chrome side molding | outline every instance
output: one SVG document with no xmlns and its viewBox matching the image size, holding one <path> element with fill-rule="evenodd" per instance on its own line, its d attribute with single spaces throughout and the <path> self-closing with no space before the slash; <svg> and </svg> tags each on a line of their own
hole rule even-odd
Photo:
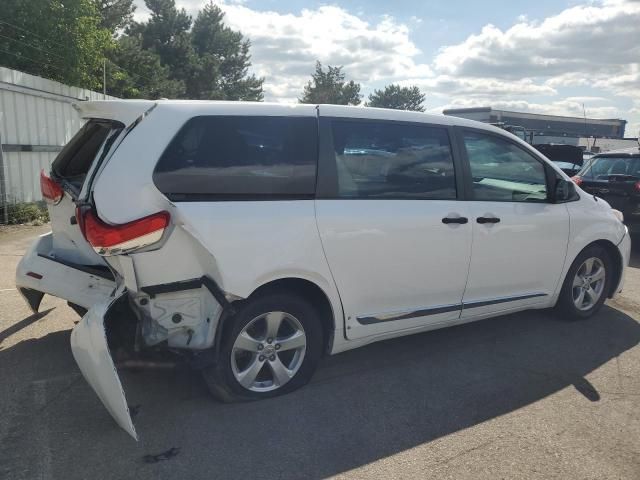
<svg viewBox="0 0 640 480">
<path fill-rule="evenodd" d="M 486 306 L 496 304 L 504 303 L 532 298 L 547 296 L 547 294 L 539 292 L 528 294 L 496 298 L 487 300 L 469 302 L 465 302 L 457 304 L 441 305 L 410 310 L 365 315 L 356 317 L 356 320 L 362 325 L 368 325 L 385 322 L 401 320 L 438 314 Z"/>
<path fill-rule="evenodd" d="M 537 292 L 539 293 L 534 293 L 522 295 L 503 297 L 488 300 L 469 302 L 465 302 L 462 304 L 464 309 L 476 308 L 496 304 L 503 303 L 520 300 L 523 300 L 531 298 L 547 296 L 546 293 Z"/>
<path fill-rule="evenodd" d="M 462 310 L 462 304 L 451 304 L 449 305 L 445 305 L 422 308 L 414 310 L 396 312 L 373 314 L 364 316 L 360 316 L 356 318 L 358 322 L 363 325 L 367 325 L 384 322 L 400 320 L 437 314 Z"/>
</svg>

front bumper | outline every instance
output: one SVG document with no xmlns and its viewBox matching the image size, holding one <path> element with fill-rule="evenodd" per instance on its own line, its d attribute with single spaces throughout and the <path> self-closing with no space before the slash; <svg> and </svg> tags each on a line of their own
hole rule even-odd
<svg viewBox="0 0 640 480">
<path fill-rule="evenodd" d="M 114 292 L 116 285 L 112 276 L 96 267 L 73 264 L 51 256 L 53 249 L 53 235 L 49 233 L 38 238 L 32 245 L 20 261 L 16 270 L 16 286 L 32 309 L 36 313 L 43 295 L 48 294 L 64 299 L 72 303 L 88 309 L 108 298 Z"/>
<path fill-rule="evenodd" d="M 629 265 L 631 253 L 631 242 L 630 233 L 628 227 L 625 227 L 625 234 L 620 242 L 617 246 L 620 252 L 622 259 L 622 269 L 619 282 L 615 289 L 611 291 L 613 292 L 612 297 L 619 293 L 623 290 L 625 273 L 626 269 Z"/>
</svg>

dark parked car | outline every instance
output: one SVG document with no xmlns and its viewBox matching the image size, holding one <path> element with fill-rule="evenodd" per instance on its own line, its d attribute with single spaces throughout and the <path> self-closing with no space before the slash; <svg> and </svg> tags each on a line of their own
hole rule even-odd
<svg viewBox="0 0 640 480">
<path fill-rule="evenodd" d="M 588 161 L 573 179 L 584 191 L 605 199 L 613 208 L 623 212 L 624 220 L 632 233 L 640 233 L 640 146 L 635 148 L 608 152 L 596 155 Z"/>
<path fill-rule="evenodd" d="M 582 168 L 584 161 L 583 150 L 577 146 L 561 144 L 537 144 L 539 145 L 532 145 L 539 151 L 563 170 L 563 172 L 570 176 L 574 175 Z"/>
</svg>

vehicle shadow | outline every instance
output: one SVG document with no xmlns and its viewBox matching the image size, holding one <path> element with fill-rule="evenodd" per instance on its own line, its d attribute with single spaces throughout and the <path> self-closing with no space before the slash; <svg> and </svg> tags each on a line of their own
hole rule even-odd
<svg viewBox="0 0 640 480">
<path fill-rule="evenodd" d="M 158 371 L 120 371 L 129 404 L 134 407 L 136 428 L 141 439 L 137 444 L 116 426 L 74 366 L 68 348 L 68 332 L 55 332 L 40 340 L 23 342 L 0 351 L 0 366 L 13 365 L 19 367 L 35 357 L 59 357 L 59 366 L 69 378 L 48 383 L 44 402 L 35 414 L 38 423 L 24 430 L 25 439 L 17 441 L 15 448 L 33 441 L 28 432 L 46 430 L 54 471 L 67 478 L 103 477 L 106 469 L 117 478 L 153 478 L 173 476 L 173 472 L 189 472 L 189 478 L 253 478 L 257 472 L 270 472 L 269 478 L 322 478 L 350 470 L 522 408 L 569 386 L 593 403 L 599 401 L 601 394 L 584 376 L 640 343 L 640 323 L 612 307 L 606 307 L 594 318 L 577 323 L 558 319 L 546 311 L 534 311 L 387 341 L 327 358 L 310 384 L 295 393 L 264 401 L 239 404 L 221 404 L 211 399 L 198 374 L 184 368 Z M 74 473 L 62 460 L 73 457 Z M 157 465 L 146 463 L 143 459 L 159 459 Z"/>
<path fill-rule="evenodd" d="M 43 318 L 55 308 L 50 308 L 29 316 L 0 332 L 0 344 L 7 338 L 19 331 L 25 328 Z"/>
</svg>

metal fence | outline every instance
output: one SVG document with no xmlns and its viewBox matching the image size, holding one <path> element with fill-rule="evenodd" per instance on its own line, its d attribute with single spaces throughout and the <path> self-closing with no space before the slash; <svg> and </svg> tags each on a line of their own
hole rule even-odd
<svg viewBox="0 0 640 480">
<path fill-rule="evenodd" d="M 37 202 L 42 200 L 39 183 L 39 174 L 42 169 L 48 170 L 56 155 L 83 123 L 72 104 L 85 100 L 114 99 L 100 93 L 67 85 L 0 66 L 0 223 L 9 223 L 12 212 L 24 207 L 24 203 Z"/>
</svg>

